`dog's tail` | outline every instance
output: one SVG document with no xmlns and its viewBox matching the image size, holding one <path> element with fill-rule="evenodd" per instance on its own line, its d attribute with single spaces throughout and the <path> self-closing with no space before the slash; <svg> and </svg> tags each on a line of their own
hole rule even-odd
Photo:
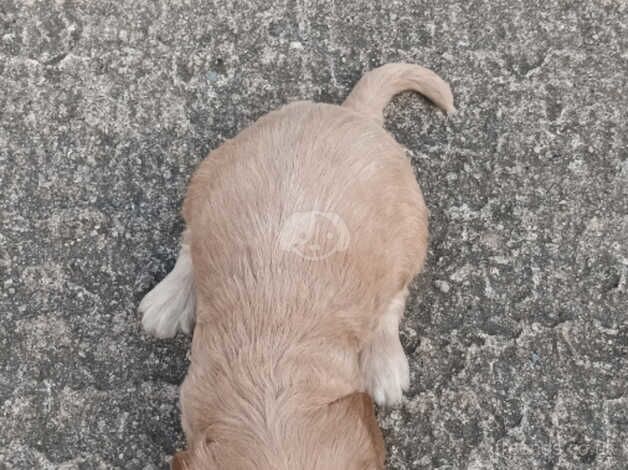
<svg viewBox="0 0 628 470">
<path fill-rule="evenodd" d="M 380 67 L 366 73 L 358 82 L 344 102 L 343 106 L 372 117 L 383 124 L 383 109 L 393 96 L 405 90 L 411 90 L 421 93 L 448 114 L 455 112 L 452 93 L 449 85 L 431 70 L 418 65 L 399 63 L 392 63 Z"/>
</svg>

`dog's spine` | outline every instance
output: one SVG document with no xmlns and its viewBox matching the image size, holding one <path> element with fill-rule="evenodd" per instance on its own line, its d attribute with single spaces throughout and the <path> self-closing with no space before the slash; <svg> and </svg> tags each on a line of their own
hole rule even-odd
<svg viewBox="0 0 628 470">
<path fill-rule="evenodd" d="M 368 72 L 361 78 L 343 104 L 343 106 L 370 116 L 383 124 L 383 110 L 393 96 L 403 91 L 410 90 L 418 92 L 425 96 L 444 111 L 449 114 L 455 112 L 452 93 L 449 85 L 434 72 L 424 67 L 418 65 L 399 63 L 385 65 Z"/>
</svg>

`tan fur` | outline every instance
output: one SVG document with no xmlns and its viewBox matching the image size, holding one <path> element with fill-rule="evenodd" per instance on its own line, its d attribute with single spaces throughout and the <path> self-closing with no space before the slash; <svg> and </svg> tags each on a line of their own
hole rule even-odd
<svg viewBox="0 0 628 470">
<path fill-rule="evenodd" d="M 381 125 L 382 108 L 394 94 L 409 88 L 421 91 L 449 112 L 454 106 L 448 85 L 426 68 L 404 64 L 391 64 L 367 73 L 342 106 L 304 102 L 290 104 L 268 114 L 216 150 L 199 166 L 191 181 L 183 209 L 191 251 L 197 306 L 190 368 L 181 389 L 182 420 L 189 449 L 176 455 L 171 466 L 176 469 L 373 470 L 384 467 L 384 445 L 365 386 L 359 355 L 369 345 L 388 306 L 419 271 L 424 261 L 428 236 L 426 207 L 404 150 Z M 335 214 L 347 229 L 348 238 L 336 252 L 333 230 L 314 230 L 312 243 L 331 255 L 313 260 L 282 247 L 278 240 L 292 214 L 309 212 Z"/>
</svg>

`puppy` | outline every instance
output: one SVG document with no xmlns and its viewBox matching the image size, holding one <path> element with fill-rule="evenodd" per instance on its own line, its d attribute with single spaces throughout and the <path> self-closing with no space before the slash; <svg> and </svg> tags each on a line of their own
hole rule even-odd
<svg viewBox="0 0 628 470">
<path fill-rule="evenodd" d="M 404 150 L 383 127 L 383 109 L 395 93 L 411 89 L 423 94 L 448 113 L 454 110 L 450 87 L 434 73 L 417 65 L 387 64 L 364 75 L 342 106 L 298 101 L 268 114 L 211 153 L 193 174 L 182 209 L 186 225 L 181 251 L 173 271 L 144 298 L 140 306 L 145 330 L 159 337 L 172 337 L 178 329 L 189 334 L 194 327 L 190 367 L 181 389 L 182 424 L 189 448 L 173 456 L 172 469 L 272 470 L 371 470 L 384 468 L 384 445 L 371 402 L 389 406 L 398 403 L 409 384 L 409 365 L 400 343 L 398 328 L 404 309 L 408 285 L 421 268 L 426 254 L 428 235 L 427 209 Z"/>
</svg>

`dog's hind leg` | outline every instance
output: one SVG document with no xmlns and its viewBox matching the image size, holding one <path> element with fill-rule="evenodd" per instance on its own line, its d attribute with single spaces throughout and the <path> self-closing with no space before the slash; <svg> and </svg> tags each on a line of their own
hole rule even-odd
<svg viewBox="0 0 628 470">
<path fill-rule="evenodd" d="M 408 292 L 405 288 L 393 298 L 384 314 L 380 317 L 378 326 L 370 343 L 366 345 L 360 353 L 360 365 L 366 391 L 370 393 L 376 403 L 381 406 L 392 406 L 397 404 L 401 401 L 403 393 L 409 386 L 409 368 L 408 361 L 399 339 L 399 324 L 404 312 Z"/>
<path fill-rule="evenodd" d="M 187 231 L 183 235 L 182 246 L 175 265 L 170 273 L 142 299 L 138 310 L 143 314 L 142 324 L 145 331 L 159 338 L 166 338 L 173 337 L 178 330 L 190 334 L 194 326 L 195 320 L 195 309 L 196 301 L 193 278 L 193 270 Z"/>
</svg>

